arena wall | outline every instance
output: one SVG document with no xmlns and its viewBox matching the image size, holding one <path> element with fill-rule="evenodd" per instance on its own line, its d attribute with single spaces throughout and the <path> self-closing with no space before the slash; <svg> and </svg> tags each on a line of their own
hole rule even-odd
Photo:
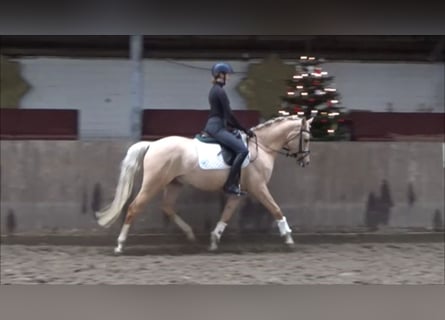
<svg viewBox="0 0 445 320">
<path fill-rule="evenodd" d="M 311 147 L 311 165 L 306 168 L 298 167 L 293 159 L 278 156 L 270 186 L 271 192 L 283 210 L 294 230 L 311 232 L 332 231 L 376 230 L 383 227 L 399 230 L 429 230 L 443 220 L 444 196 L 444 144 L 435 142 L 312 142 Z M 89 234 L 116 233 L 120 223 L 107 230 L 101 229 L 96 223 L 93 212 L 107 204 L 113 198 L 120 162 L 131 143 L 127 141 L 16 141 L 1 141 L 1 233 L 22 233 L 67 234 L 75 232 Z M 179 213 L 198 232 L 207 232 L 214 226 L 218 219 L 224 197 L 218 193 L 201 192 L 187 187 L 178 200 Z M 256 201 L 247 199 L 232 220 L 229 230 L 233 232 L 276 232 L 275 225 L 263 207 Z M 157 197 L 138 219 L 131 231 L 137 233 L 154 233 L 179 232 L 164 217 L 159 210 Z"/>
</svg>

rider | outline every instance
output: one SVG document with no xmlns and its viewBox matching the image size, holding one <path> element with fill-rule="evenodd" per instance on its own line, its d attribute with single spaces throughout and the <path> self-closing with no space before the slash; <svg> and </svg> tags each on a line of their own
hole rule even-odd
<svg viewBox="0 0 445 320">
<path fill-rule="evenodd" d="M 204 131 L 219 142 L 221 144 L 235 152 L 236 156 L 230 169 L 229 175 L 223 189 L 226 193 L 238 195 L 243 195 L 245 192 L 241 192 L 239 184 L 241 167 L 243 162 L 248 154 L 248 150 L 244 143 L 231 132 L 234 128 L 244 131 L 250 138 L 254 135 L 252 131 L 243 127 L 234 116 L 231 109 L 229 100 L 223 87 L 227 82 L 229 77 L 228 74 L 233 73 L 232 67 L 227 63 L 221 63 L 214 64 L 211 70 L 213 78 L 213 85 L 209 93 L 210 113 Z"/>
</svg>

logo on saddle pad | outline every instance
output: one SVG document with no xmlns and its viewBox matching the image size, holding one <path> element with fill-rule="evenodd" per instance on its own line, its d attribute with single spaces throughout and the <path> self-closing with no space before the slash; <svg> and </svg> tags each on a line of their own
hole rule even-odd
<svg viewBox="0 0 445 320">
<path fill-rule="evenodd" d="M 199 134 L 195 136 L 194 141 L 198 154 L 198 160 L 200 168 L 204 170 L 211 170 L 226 169 L 230 167 L 235 157 L 235 153 L 228 149 L 222 146 L 214 139 L 206 135 Z M 242 164 L 242 168 L 246 167 L 250 161 L 250 152 Z M 247 147 L 246 138 L 239 135 L 241 140 L 242 138 L 244 143 Z"/>
</svg>

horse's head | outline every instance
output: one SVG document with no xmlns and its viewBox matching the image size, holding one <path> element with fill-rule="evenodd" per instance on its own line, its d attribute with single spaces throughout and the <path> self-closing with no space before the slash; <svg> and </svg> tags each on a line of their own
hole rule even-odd
<svg viewBox="0 0 445 320">
<path fill-rule="evenodd" d="M 287 141 L 284 147 L 288 150 L 289 154 L 296 157 L 298 164 L 303 167 L 309 165 L 310 161 L 310 140 L 311 136 L 310 129 L 313 118 L 306 120 L 306 118 L 302 118 L 301 122 L 289 133 L 287 137 Z"/>
<path fill-rule="evenodd" d="M 310 129 L 313 118 L 307 120 L 296 115 L 273 118 L 261 124 L 252 129 L 258 134 L 257 148 L 259 146 L 267 152 L 271 152 L 293 157 L 297 159 L 298 164 L 303 167 L 310 163 L 309 147 L 311 135 L 310 133 Z"/>
</svg>

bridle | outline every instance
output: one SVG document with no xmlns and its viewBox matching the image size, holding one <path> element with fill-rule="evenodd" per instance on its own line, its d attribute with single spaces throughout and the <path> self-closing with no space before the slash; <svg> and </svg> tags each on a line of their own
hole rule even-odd
<svg viewBox="0 0 445 320">
<path fill-rule="evenodd" d="M 299 144 L 298 151 L 294 152 L 290 152 L 290 149 L 287 147 L 283 147 L 280 151 L 258 143 L 256 135 L 255 136 L 256 151 L 257 157 L 250 162 L 254 162 L 258 156 L 258 147 L 260 147 L 264 150 L 267 151 L 266 149 L 288 157 L 296 158 L 297 164 L 298 162 L 300 166 L 304 167 L 305 165 L 303 160 L 310 154 L 310 150 L 303 150 L 303 133 L 310 133 L 310 130 L 304 129 L 302 124 L 299 132 L 287 139 L 284 145 L 288 145 L 290 142 L 298 137 L 299 139 Z"/>
<path fill-rule="evenodd" d="M 310 154 L 310 150 L 303 150 L 303 133 L 307 133 L 310 134 L 310 131 L 302 128 L 301 127 L 300 132 L 293 137 L 287 140 L 286 143 L 287 144 L 291 141 L 297 137 L 299 137 L 299 144 L 298 151 L 294 152 L 295 153 L 290 153 L 290 149 L 286 147 L 282 148 L 287 152 L 285 155 L 290 157 L 294 157 L 299 164 L 304 167 L 304 163 L 303 160 Z"/>
</svg>

